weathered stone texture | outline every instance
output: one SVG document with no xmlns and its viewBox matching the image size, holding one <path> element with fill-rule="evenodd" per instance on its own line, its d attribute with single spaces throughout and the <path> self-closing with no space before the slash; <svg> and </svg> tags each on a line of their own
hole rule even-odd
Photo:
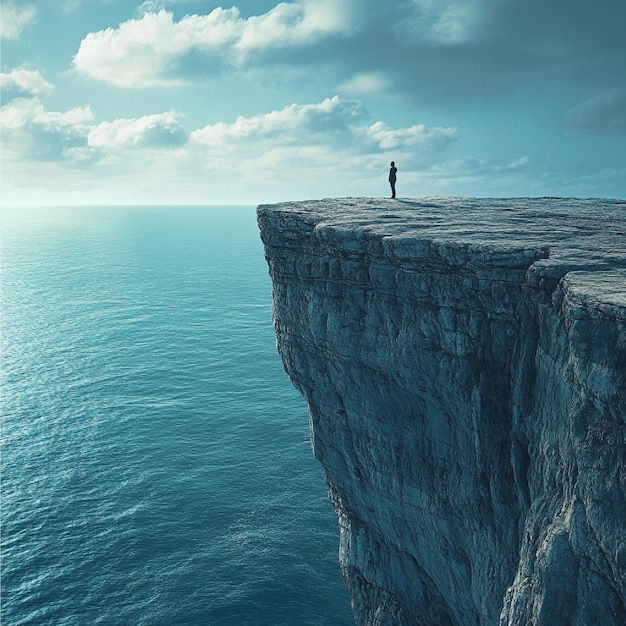
<svg viewBox="0 0 626 626">
<path fill-rule="evenodd" d="M 345 199 L 260 206 L 257 213 L 273 284 L 275 330 L 285 369 L 308 403 L 314 452 L 326 471 L 340 530 L 340 561 L 359 625 L 626 625 L 626 203 L 606 200 L 544 199 L 432 199 L 408 201 Z"/>
</svg>

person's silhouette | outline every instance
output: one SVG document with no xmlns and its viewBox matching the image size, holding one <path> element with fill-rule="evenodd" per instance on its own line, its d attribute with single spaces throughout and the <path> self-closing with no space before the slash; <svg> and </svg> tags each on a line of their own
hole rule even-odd
<svg viewBox="0 0 626 626">
<path fill-rule="evenodd" d="M 397 169 L 395 165 L 394 161 L 391 161 L 391 165 L 389 175 L 389 181 L 391 188 L 392 194 L 391 198 L 396 198 L 396 177 Z"/>
</svg>

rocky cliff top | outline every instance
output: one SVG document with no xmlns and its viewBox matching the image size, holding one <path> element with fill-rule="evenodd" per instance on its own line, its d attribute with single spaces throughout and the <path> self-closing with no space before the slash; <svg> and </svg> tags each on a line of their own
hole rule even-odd
<svg viewBox="0 0 626 626">
<path fill-rule="evenodd" d="M 562 251 L 577 248 L 592 251 L 615 253 L 623 260 L 626 253 L 626 200 L 559 198 L 467 198 L 434 197 L 418 199 L 348 198 L 279 203 L 259 206 L 259 211 L 289 212 L 302 216 L 305 222 L 325 224 L 344 228 L 348 225 L 356 231 L 370 232 L 385 236 L 435 237 L 448 241 L 465 242 L 484 246 L 505 244 L 509 247 L 550 244 L 551 249 Z"/>
<path fill-rule="evenodd" d="M 420 262 L 427 258 L 432 262 L 437 255 L 445 255 L 450 263 L 452 254 L 465 266 L 531 267 L 536 276 L 559 279 L 571 271 L 594 271 L 594 276 L 577 275 L 576 282 L 581 293 L 621 308 L 626 307 L 626 200 L 559 198 L 433 198 L 413 199 L 341 198 L 259 206 L 260 216 L 270 211 L 282 226 L 279 230 L 284 245 L 289 246 L 289 222 L 295 225 L 296 239 L 300 239 L 305 224 L 328 246 L 334 247 L 340 256 L 370 251 L 377 241 L 382 244 L 381 254 L 404 265 L 412 260 Z"/>
</svg>

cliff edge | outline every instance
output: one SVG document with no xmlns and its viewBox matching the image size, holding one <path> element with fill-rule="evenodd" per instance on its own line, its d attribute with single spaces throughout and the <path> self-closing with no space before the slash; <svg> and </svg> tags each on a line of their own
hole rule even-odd
<svg viewBox="0 0 626 626">
<path fill-rule="evenodd" d="M 273 285 L 274 319 L 278 347 L 288 374 L 308 403 L 314 454 L 325 470 L 340 529 L 340 562 L 359 625 L 616 626 L 626 624 L 626 201 L 567 199 L 450 199 L 394 200 L 349 198 L 259 206 L 257 215 Z"/>
</svg>

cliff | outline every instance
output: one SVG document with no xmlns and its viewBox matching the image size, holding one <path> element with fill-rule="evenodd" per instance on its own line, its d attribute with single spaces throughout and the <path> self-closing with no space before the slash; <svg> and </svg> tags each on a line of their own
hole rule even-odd
<svg viewBox="0 0 626 626">
<path fill-rule="evenodd" d="M 273 283 L 274 320 L 279 350 L 288 374 L 308 403 L 314 454 L 325 470 L 340 529 L 340 561 L 359 625 L 626 625 L 626 202 L 568 199 L 436 199 L 414 200 L 344 199 L 259 206 L 258 220 Z"/>
</svg>

